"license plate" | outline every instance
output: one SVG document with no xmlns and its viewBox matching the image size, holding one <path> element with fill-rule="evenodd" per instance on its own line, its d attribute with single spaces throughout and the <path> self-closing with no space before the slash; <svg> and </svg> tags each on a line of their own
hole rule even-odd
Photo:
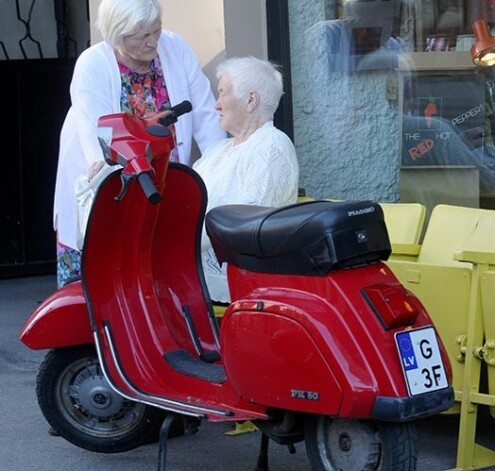
<svg viewBox="0 0 495 471">
<path fill-rule="evenodd" d="M 438 390 L 443 389 L 449 386 L 440 352 L 436 335 L 433 326 L 420 329 L 400 332 L 396 334 L 395 338 L 408 390 L 410 396 L 414 396 Z"/>
</svg>

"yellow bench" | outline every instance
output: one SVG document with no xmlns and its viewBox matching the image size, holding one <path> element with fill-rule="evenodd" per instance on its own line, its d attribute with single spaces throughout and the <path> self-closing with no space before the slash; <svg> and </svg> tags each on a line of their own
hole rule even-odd
<svg viewBox="0 0 495 471">
<path fill-rule="evenodd" d="M 426 214 L 426 209 L 424 205 L 417 203 L 379 203 L 384 213 L 384 217 L 392 248 L 391 259 L 408 259 L 412 257 L 416 257 L 419 253 L 420 247 L 419 243 L 421 238 Z"/>
<path fill-rule="evenodd" d="M 387 262 L 401 282 L 419 297 L 428 311 L 446 347 L 453 371 L 453 383 L 457 404 L 450 412 L 460 412 L 460 419 L 456 470 L 473 470 L 495 465 L 495 451 L 476 443 L 477 410 L 480 404 L 495 408 L 495 304 L 495 211 L 446 205 L 438 205 L 433 209 L 420 250 L 414 261 L 391 259 Z M 483 373 L 487 378 L 487 390 L 479 391 Z"/>
</svg>

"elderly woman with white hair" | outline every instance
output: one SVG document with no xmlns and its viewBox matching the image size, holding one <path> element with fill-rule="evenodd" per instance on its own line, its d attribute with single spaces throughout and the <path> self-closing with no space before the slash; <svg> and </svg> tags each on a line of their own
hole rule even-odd
<svg viewBox="0 0 495 471">
<path fill-rule="evenodd" d="M 246 204 L 279 207 L 297 202 L 299 169 L 294 146 L 289 137 L 274 126 L 273 117 L 283 93 L 283 84 L 282 75 L 278 67 L 267 61 L 251 57 L 229 58 L 217 67 L 218 97 L 215 106 L 219 113 L 221 126 L 231 137 L 219 141 L 208 147 L 199 160 L 194 163 L 193 167 L 204 180 L 208 195 L 207 211 L 217 206 L 229 204 Z M 205 276 L 210 296 L 213 301 L 224 303 L 230 302 L 226 271 L 226 265 L 219 265 L 205 231 L 203 229 L 202 246 L 202 259 Z"/>
<path fill-rule="evenodd" d="M 215 99 L 209 81 L 203 73 L 194 52 L 178 34 L 162 29 L 162 8 L 159 0 L 102 0 L 98 9 L 97 26 L 104 40 L 83 51 L 76 63 L 70 88 L 71 106 L 66 117 L 61 133 L 54 206 L 54 226 L 57 236 L 57 265 L 58 285 L 62 286 L 75 277 L 80 276 L 80 253 L 78 249 L 78 206 L 74 187 L 79 175 L 87 175 L 90 179 L 103 164 L 103 156 L 97 136 L 98 119 L 103 115 L 122 112 L 143 116 L 150 113 L 163 111 L 185 100 L 192 102 L 192 112 L 184 116 L 175 124 L 176 150 L 172 158 L 186 164 L 190 164 L 193 139 L 202 152 L 214 141 L 227 137 L 220 127 L 218 115 L 214 108 Z"/>
</svg>

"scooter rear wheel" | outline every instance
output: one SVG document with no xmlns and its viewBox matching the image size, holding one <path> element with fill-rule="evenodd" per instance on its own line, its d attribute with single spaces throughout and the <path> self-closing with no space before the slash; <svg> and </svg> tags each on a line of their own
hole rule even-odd
<svg viewBox="0 0 495 471">
<path fill-rule="evenodd" d="M 307 455 L 313 471 L 360 471 L 365 470 L 388 471 L 412 471 L 416 470 L 417 452 L 417 436 L 414 424 L 410 423 L 395 423 L 369 420 L 341 419 L 335 419 L 321 415 L 312 417 L 307 421 L 305 430 Z"/>
<path fill-rule="evenodd" d="M 112 453 L 127 451 L 149 442 L 158 436 L 165 413 L 158 409 L 125 399 L 114 391 L 107 382 L 103 374 L 93 345 L 80 346 L 48 351 L 40 367 L 37 378 L 36 389 L 39 406 L 48 423 L 65 439 L 78 446 L 95 452 Z"/>
</svg>

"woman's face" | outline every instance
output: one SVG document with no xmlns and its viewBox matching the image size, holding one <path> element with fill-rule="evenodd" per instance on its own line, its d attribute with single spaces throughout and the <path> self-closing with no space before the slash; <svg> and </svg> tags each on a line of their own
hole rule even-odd
<svg viewBox="0 0 495 471">
<path fill-rule="evenodd" d="M 221 75 L 218 85 L 218 98 L 215 104 L 215 109 L 219 112 L 221 128 L 233 136 L 237 136 L 242 129 L 246 120 L 247 110 L 243 100 L 237 98 L 234 93 L 232 83 L 230 77 L 227 75 Z"/>
<path fill-rule="evenodd" d="M 129 35 L 123 37 L 121 47 L 119 50 L 120 53 L 125 55 L 136 61 L 148 62 L 154 59 L 157 53 L 157 45 L 161 32 L 162 23 L 160 17 L 154 21 L 154 22 L 147 26 L 139 29 L 136 33 Z"/>
</svg>

